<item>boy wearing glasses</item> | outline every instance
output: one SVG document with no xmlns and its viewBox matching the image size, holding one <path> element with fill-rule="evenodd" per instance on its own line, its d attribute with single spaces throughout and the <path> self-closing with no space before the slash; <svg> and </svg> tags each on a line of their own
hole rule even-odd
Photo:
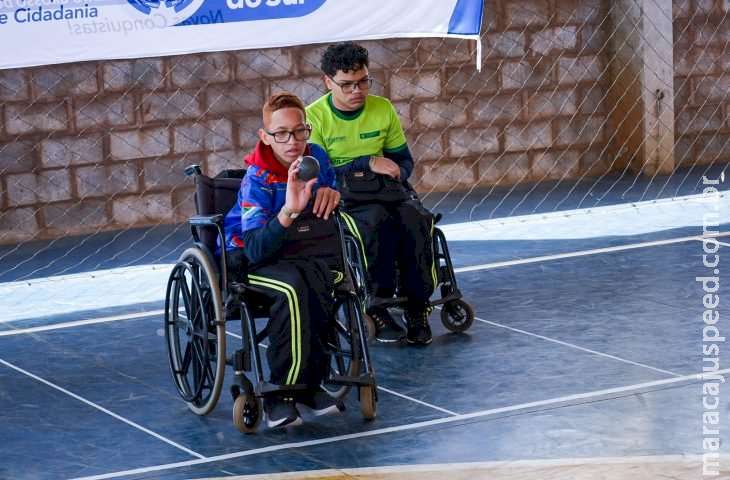
<svg viewBox="0 0 730 480">
<path fill-rule="evenodd" d="M 238 194 L 238 200 L 225 219 L 226 249 L 231 252 L 231 260 L 245 254 L 249 284 L 255 287 L 269 307 L 268 337 L 270 343 L 266 353 L 271 374 L 270 382 L 277 385 L 306 384 L 310 388 L 295 398 L 265 397 L 264 402 L 265 417 L 269 427 L 289 426 L 301 424 L 300 408 L 317 416 L 345 409 L 319 387 L 327 372 L 328 362 L 323 343 L 328 319 L 332 317 L 335 271 L 333 253 L 340 253 L 340 236 L 331 213 L 340 201 L 340 194 L 335 189 L 335 174 L 325 151 L 317 145 L 307 143 L 312 128 L 306 123 L 304 103 L 294 94 L 284 92 L 269 96 L 263 107 L 263 128 L 258 131 L 260 139 L 253 152 L 244 159 L 247 169 Z M 306 182 L 298 178 L 299 166 L 303 155 L 313 156 L 321 166 L 319 176 Z"/>
<path fill-rule="evenodd" d="M 405 336 L 408 343 L 426 345 L 432 342 L 432 333 L 427 319 L 431 309 L 429 301 L 436 284 L 431 234 L 432 218 L 422 214 L 412 201 L 389 201 L 382 196 L 368 200 L 351 200 L 344 178 L 351 178 L 353 174 L 363 176 L 368 172 L 384 176 L 401 183 L 412 196 L 416 196 L 406 181 L 413 171 L 414 163 L 397 112 L 389 100 L 369 93 L 372 82 L 368 70 L 368 50 L 353 42 L 341 42 L 329 46 L 322 55 L 321 68 L 324 73 L 324 82 L 329 92 L 307 107 L 307 114 L 313 128 L 310 141 L 324 147 L 336 171 L 345 203 L 345 211 L 355 220 L 354 233 L 363 243 L 368 269 L 371 293 L 376 297 L 388 299 L 397 294 L 408 299 L 404 310 L 407 332 L 398 324 L 385 307 L 369 305 L 367 312 L 376 325 L 376 339 L 382 342 L 396 342 Z"/>
</svg>

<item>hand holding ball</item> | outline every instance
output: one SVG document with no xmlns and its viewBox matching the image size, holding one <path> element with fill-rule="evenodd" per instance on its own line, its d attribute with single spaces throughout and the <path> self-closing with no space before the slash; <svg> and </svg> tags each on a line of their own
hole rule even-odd
<svg viewBox="0 0 730 480">
<path fill-rule="evenodd" d="M 299 167 L 298 178 L 303 181 L 308 181 L 319 176 L 320 170 L 319 162 L 315 158 L 311 156 L 304 156 L 298 166 Z"/>
</svg>

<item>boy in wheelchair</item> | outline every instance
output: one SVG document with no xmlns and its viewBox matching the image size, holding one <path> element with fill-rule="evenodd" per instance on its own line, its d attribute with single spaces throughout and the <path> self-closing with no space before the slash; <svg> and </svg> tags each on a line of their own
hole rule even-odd
<svg viewBox="0 0 730 480">
<path fill-rule="evenodd" d="M 325 349 L 327 322 L 333 315 L 335 283 L 344 266 L 338 264 L 338 255 L 341 250 L 339 231 L 332 212 L 340 201 L 340 195 L 335 189 L 335 174 L 325 151 L 319 146 L 307 143 L 312 128 L 306 122 L 304 103 L 294 94 L 283 92 L 268 97 L 263 107 L 263 125 L 254 152 L 245 158 L 247 168 L 236 203 L 225 217 L 226 250 L 232 257 L 246 263 L 248 282 L 269 308 L 267 359 L 271 374 L 270 382 L 277 385 L 306 384 L 307 391 L 292 396 L 266 397 L 264 401 L 265 418 L 269 427 L 301 424 L 300 408 L 319 415 L 341 411 L 344 407 L 325 392 L 320 386 L 327 373 L 327 362 Z M 319 162 L 319 176 L 305 182 L 298 177 L 303 154 L 312 156 Z"/>
<path fill-rule="evenodd" d="M 434 217 L 423 207 L 407 181 L 415 166 L 398 114 L 388 99 L 368 93 L 373 80 L 368 71 L 369 59 L 368 50 L 350 41 L 330 45 L 322 54 L 321 65 L 325 85 L 329 92 L 308 106 L 307 113 L 313 126 L 312 142 L 322 145 L 331 159 L 337 174 L 339 190 L 342 194 L 349 230 L 361 243 L 369 279 L 369 303 L 367 312 L 376 326 L 375 338 L 381 342 L 395 342 L 403 338 L 411 345 L 429 345 L 433 339 L 428 320 L 432 307 L 429 300 L 438 282 L 433 245 Z M 388 306 L 403 305 L 407 333 L 388 311 Z"/>
</svg>

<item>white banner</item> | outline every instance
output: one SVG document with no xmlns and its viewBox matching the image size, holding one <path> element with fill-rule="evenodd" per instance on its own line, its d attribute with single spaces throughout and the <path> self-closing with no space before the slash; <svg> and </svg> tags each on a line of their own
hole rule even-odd
<svg viewBox="0 0 730 480">
<path fill-rule="evenodd" d="M 277 47 L 338 41 L 409 37 L 457 36 L 478 39 L 484 0 L 165 0 L 0 0 L 0 69 L 104 59 L 151 57 L 188 53 Z"/>
</svg>

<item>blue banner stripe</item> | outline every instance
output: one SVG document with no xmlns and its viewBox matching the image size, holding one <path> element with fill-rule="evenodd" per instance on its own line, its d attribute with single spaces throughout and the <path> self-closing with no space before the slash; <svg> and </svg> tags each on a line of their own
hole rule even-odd
<svg viewBox="0 0 730 480">
<path fill-rule="evenodd" d="M 458 35 L 479 35 L 482 19 L 484 3 L 485 0 L 458 0 L 449 23 L 448 33 Z"/>
</svg>

